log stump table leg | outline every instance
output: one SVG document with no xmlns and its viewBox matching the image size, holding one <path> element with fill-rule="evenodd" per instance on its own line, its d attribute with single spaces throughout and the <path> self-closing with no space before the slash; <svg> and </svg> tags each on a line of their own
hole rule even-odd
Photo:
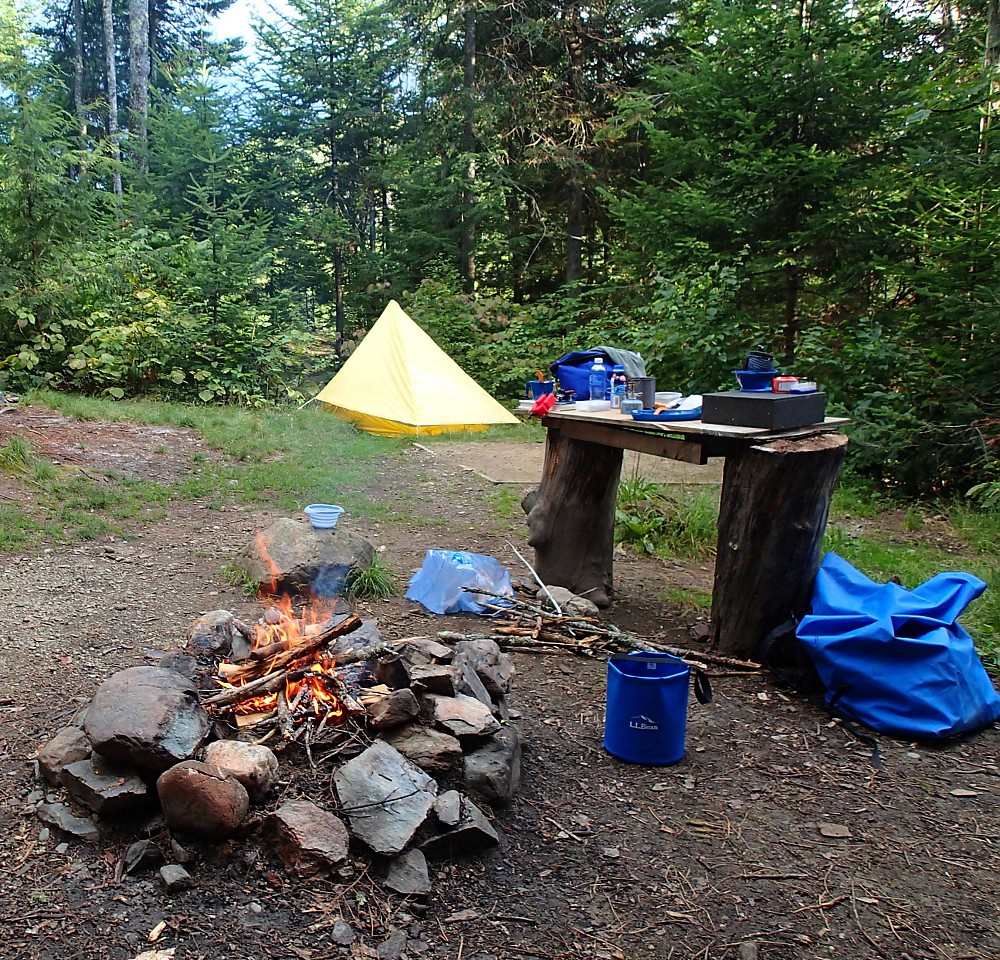
<svg viewBox="0 0 1000 960">
<path fill-rule="evenodd" d="M 546 585 L 560 585 L 588 598 L 601 608 L 609 607 L 613 593 L 614 514 L 623 456 L 622 449 L 565 437 L 557 428 L 548 428 L 544 468 L 540 485 L 522 500 L 529 529 L 528 544 L 534 548 L 536 571 Z"/>
<path fill-rule="evenodd" d="M 727 457 L 724 468 L 712 608 L 712 645 L 720 654 L 752 660 L 763 638 L 790 618 L 800 618 L 809 610 L 834 483 L 846 451 L 847 436 L 829 433 L 800 440 L 783 440 L 750 447 Z"/>
</svg>

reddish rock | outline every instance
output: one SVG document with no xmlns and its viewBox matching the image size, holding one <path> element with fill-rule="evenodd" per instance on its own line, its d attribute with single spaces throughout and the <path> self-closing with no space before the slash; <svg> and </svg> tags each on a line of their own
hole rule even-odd
<svg viewBox="0 0 1000 960">
<path fill-rule="evenodd" d="M 170 829 L 210 839 L 222 839 L 231 835 L 245 818 L 249 810 L 249 797 L 247 791 L 239 781 L 220 767 L 198 761 L 190 760 L 174 765 L 157 779 L 157 789 L 166 822 Z"/>
<path fill-rule="evenodd" d="M 489 708 L 477 699 L 464 695 L 449 697 L 428 694 L 423 698 L 426 706 L 428 717 L 439 728 L 456 737 L 484 737 L 500 731 L 500 725 Z"/>
<path fill-rule="evenodd" d="M 232 740 L 219 740 L 207 745 L 204 754 L 205 762 L 219 767 L 231 774 L 245 787 L 252 800 L 261 800 L 267 795 L 277 778 L 279 767 L 278 761 L 274 753 L 264 745 Z"/>
<path fill-rule="evenodd" d="M 416 717 L 419 712 L 419 705 L 415 695 L 410 689 L 396 690 L 372 702 L 367 708 L 368 722 L 373 730 L 383 730 L 401 726 Z"/>
<path fill-rule="evenodd" d="M 53 784 L 61 783 L 61 772 L 65 766 L 87 758 L 91 755 L 92 747 L 81 728 L 70 726 L 62 729 L 38 751 L 37 756 L 40 772 L 47 781 Z"/>
<path fill-rule="evenodd" d="M 458 739 L 445 732 L 415 724 L 387 733 L 383 738 L 414 764 L 433 776 L 446 775 L 453 771 L 462 758 L 462 748 Z"/>
<path fill-rule="evenodd" d="M 326 875 L 347 860 L 349 839 L 346 827 L 334 814 L 305 799 L 282 803 L 269 820 L 276 841 L 275 850 L 291 874 L 301 878 Z"/>
</svg>

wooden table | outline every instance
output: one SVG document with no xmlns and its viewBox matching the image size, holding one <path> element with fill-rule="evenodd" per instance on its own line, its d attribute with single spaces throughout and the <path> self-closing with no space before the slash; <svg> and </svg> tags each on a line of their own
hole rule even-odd
<svg viewBox="0 0 1000 960">
<path fill-rule="evenodd" d="M 762 640 L 777 626 L 808 611 L 834 484 L 846 450 L 847 438 L 838 431 L 849 420 L 829 417 L 821 424 L 782 431 L 704 423 L 700 421 L 640 422 L 611 411 L 588 413 L 554 410 L 542 419 L 548 435 L 541 484 L 523 499 L 537 571 L 545 583 L 562 585 L 593 600 L 601 608 L 609 605 L 613 596 L 614 515 L 624 449 L 701 465 L 714 457 L 725 457 L 712 604 L 712 643 L 720 653 L 747 658 L 754 656 Z"/>
</svg>

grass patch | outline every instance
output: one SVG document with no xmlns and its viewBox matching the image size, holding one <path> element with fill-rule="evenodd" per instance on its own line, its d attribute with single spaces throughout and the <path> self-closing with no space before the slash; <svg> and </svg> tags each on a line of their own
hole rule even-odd
<svg viewBox="0 0 1000 960">
<path fill-rule="evenodd" d="M 711 593 L 694 588 L 678 588 L 669 588 L 661 594 L 661 599 L 676 605 L 691 613 L 702 613 L 708 611 L 711 607 Z"/>
<path fill-rule="evenodd" d="M 615 542 L 631 545 L 652 556 L 703 559 L 712 555 L 716 547 L 718 510 L 717 493 L 714 487 L 699 486 L 695 488 L 660 485 L 635 475 L 620 483 L 615 515 Z"/>
<path fill-rule="evenodd" d="M 380 552 L 376 551 L 367 569 L 358 573 L 348 586 L 347 595 L 349 599 L 358 601 L 384 600 L 396 595 L 398 588 L 395 574 L 386 564 Z"/>
</svg>

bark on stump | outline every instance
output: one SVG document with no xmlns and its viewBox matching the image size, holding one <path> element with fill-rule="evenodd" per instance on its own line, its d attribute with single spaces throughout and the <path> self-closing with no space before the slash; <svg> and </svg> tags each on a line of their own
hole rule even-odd
<svg viewBox="0 0 1000 960">
<path fill-rule="evenodd" d="M 549 429 L 542 480 L 539 486 L 522 500 L 529 530 L 529 545 L 535 549 L 535 570 L 546 585 L 560 585 L 588 598 L 601 608 L 609 607 L 613 590 L 612 562 L 614 539 L 614 514 L 623 456 L 622 449 L 564 437 L 558 429 Z"/>
<path fill-rule="evenodd" d="M 791 618 L 801 618 L 809 609 L 833 487 L 846 451 L 847 436 L 830 433 L 799 440 L 784 440 L 751 447 L 727 456 L 724 469 L 712 609 L 712 645 L 720 654 L 754 660 L 761 641 L 775 628 Z"/>
</svg>

